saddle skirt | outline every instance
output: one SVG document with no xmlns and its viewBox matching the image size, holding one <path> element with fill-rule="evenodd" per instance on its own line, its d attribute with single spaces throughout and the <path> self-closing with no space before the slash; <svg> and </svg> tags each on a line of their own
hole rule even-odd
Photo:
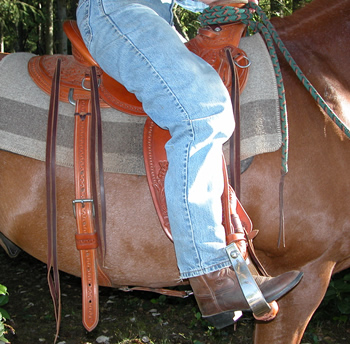
<svg viewBox="0 0 350 344">
<path fill-rule="evenodd" d="M 45 93 L 50 94 L 51 88 L 51 83 L 58 58 L 62 60 L 62 64 L 60 90 L 60 101 L 65 102 L 73 102 L 77 99 L 90 99 L 90 67 L 83 64 L 78 61 L 74 55 L 44 55 L 32 57 L 28 64 L 28 72 L 34 81 Z M 103 72 L 101 68 L 97 67 L 97 72 L 101 81 L 99 93 L 100 93 L 100 107 L 105 108 L 112 107 L 120 111 L 135 115 L 146 116 L 142 108 L 142 104 L 137 100 L 135 95 L 127 91 L 124 86 L 119 83 Z"/>
</svg>

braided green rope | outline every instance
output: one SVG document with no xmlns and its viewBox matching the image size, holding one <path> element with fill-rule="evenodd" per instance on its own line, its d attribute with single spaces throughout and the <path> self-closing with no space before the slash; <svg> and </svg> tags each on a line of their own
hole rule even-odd
<svg viewBox="0 0 350 344">
<path fill-rule="evenodd" d="M 327 114 L 331 119 L 345 134 L 350 139 L 350 131 L 349 129 L 334 112 L 325 102 L 322 97 L 313 86 L 303 73 L 295 61 L 290 54 L 282 41 L 273 26 L 268 19 L 266 15 L 259 6 L 253 3 L 249 3 L 249 7 L 253 8 L 262 19 L 272 37 L 276 43 L 283 55 L 291 67 L 305 87 L 313 97 L 316 101 Z"/>
<path fill-rule="evenodd" d="M 225 24 L 240 21 L 248 26 L 254 32 L 261 32 L 264 38 L 271 56 L 275 72 L 278 87 L 279 101 L 281 116 L 282 140 L 282 173 L 285 174 L 288 172 L 288 146 L 289 146 L 287 113 L 284 86 L 279 64 L 274 46 L 272 40 L 274 40 L 289 64 L 300 80 L 315 100 L 338 127 L 350 138 L 350 130 L 325 102 L 321 96 L 312 85 L 303 73 L 289 53 L 273 26 L 268 19 L 266 15 L 260 7 L 254 3 L 250 2 L 243 8 L 239 8 L 227 6 L 216 6 L 205 9 L 198 19 L 202 26 L 220 24 Z M 252 9 L 260 16 L 262 23 L 253 21 L 253 13 L 248 9 Z"/>
<path fill-rule="evenodd" d="M 198 18 L 202 26 L 208 25 L 223 24 L 240 21 L 244 22 L 245 24 L 249 24 L 249 22 L 253 20 L 253 15 L 251 11 L 249 11 L 248 6 L 241 8 L 234 7 L 228 6 L 214 6 L 206 8 L 203 12 Z"/>
</svg>

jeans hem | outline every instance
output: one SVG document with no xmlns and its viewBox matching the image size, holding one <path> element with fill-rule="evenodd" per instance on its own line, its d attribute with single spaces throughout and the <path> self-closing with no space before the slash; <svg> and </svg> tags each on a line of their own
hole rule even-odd
<svg viewBox="0 0 350 344">
<path fill-rule="evenodd" d="M 180 273 L 180 277 L 182 280 L 194 277 L 196 277 L 213 272 L 214 272 L 228 267 L 232 265 L 228 259 L 227 261 L 210 266 L 206 268 L 202 268 L 197 270 L 186 272 Z"/>
</svg>

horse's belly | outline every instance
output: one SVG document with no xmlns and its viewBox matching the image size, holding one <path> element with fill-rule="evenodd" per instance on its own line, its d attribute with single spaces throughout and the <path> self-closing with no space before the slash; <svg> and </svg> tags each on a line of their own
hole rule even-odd
<svg viewBox="0 0 350 344">
<path fill-rule="evenodd" d="M 176 263 L 175 254 L 172 242 L 168 239 L 162 230 L 151 199 L 145 176 L 113 174 L 106 173 L 105 182 L 107 209 L 107 241 L 106 272 L 109 276 L 114 286 L 133 285 L 160 287 L 175 285 L 179 282 L 179 274 Z M 18 246 L 41 261 L 46 262 L 47 252 L 45 174 L 45 163 L 3 151 L 0 151 L 0 190 L 0 228 L 3 233 Z M 74 197 L 73 169 L 57 167 L 57 200 L 58 250 L 59 268 L 68 273 L 80 276 L 80 267 L 79 254 L 75 246 L 74 236 L 76 231 L 75 221 L 72 210 L 72 201 Z"/>
</svg>

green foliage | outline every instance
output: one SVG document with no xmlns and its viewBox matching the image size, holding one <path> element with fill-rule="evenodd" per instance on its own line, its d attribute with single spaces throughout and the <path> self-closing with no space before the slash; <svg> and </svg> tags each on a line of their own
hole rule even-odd
<svg viewBox="0 0 350 344">
<path fill-rule="evenodd" d="M 12 25 L 18 25 L 21 21 L 25 26 L 27 18 L 32 15 L 34 20 L 37 21 L 39 20 L 40 16 L 42 17 L 41 11 L 39 10 L 27 0 L 26 2 L 17 0 L 1 0 L 0 5 L 0 22 L 5 29 L 9 30 Z"/>
<path fill-rule="evenodd" d="M 4 321 L 5 323 L 6 319 L 9 319 L 9 315 L 6 310 L 3 309 L 2 306 L 8 303 L 8 295 L 7 288 L 4 286 L 0 284 L 0 341 L 2 341 L 6 343 L 9 343 L 7 339 L 3 336 L 7 333 L 6 331 Z"/>
<path fill-rule="evenodd" d="M 42 10 L 46 7 L 46 2 L 41 0 L 0 0 L 0 43 L 3 42 L 6 52 L 25 51 L 40 54 L 46 53 L 45 50 L 46 31 L 45 16 L 50 15 Z M 181 33 L 186 40 L 192 39 L 196 35 L 200 25 L 197 19 L 199 13 L 194 13 L 175 5 L 174 8 L 174 20 L 176 29 Z M 313 0 L 260 0 L 260 5 L 269 17 L 276 16 L 282 17 L 292 14 L 295 10 Z M 67 0 L 66 3 L 67 14 L 68 18 L 74 18 L 77 0 Z M 57 10 L 61 3 L 59 0 L 52 0 L 53 4 L 54 30 L 57 31 L 61 23 L 57 21 Z"/>
<path fill-rule="evenodd" d="M 332 317 L 334 321 L 342 322 L 346 323 L 349 319 L 350 313 L 350 270 L 345 270 L 332 278 L 325 296 L 320 308 L 326 315 L 332 313 L 338 315 Z"/>
<path fill-rule="evenodd" d="M 18 23 L 18 22 L 20 18 L 20 13 L 19 8 L 17 5 L 17 1 L 9 0 L 2 0 L 0 3 L 0 23 L 1 21 L 6 28 L 8 22 L 9 23 Z"/>
<path fill-rule="evenodd" d="M 313 0 L 260 0 L 259 5 L 270 18 L 275 16 L 280 17 L 284 17 L 292 14 L 297 9 L 302 7 L 306 4 L 311 2 Z"/>
<path fill-rule="evenodd" d="M 198 20 L 197 20 L 199 13 L 194 13 L 190 11 L 184 9 L 180 6 L 176 4 L 175 5 L 173 10 L 174 16 L 174 23 L 177 30 L 186 40 L 189 40 L 195 37 L 200 26 L 200 24 Z"/>
<path fill-rule="evenodd" d="M 153 298 L 152 300 L 151 298 L 151 303 L 154 304 L 164 305 L 167 299 L 168 298 L 164 295 L 160 295 L 157 299 Z"/>
<path fill-rule="evenodd" d="M 43 15 L 40 9 L 40 4 L 38 0 L 27 0 L 23 1 L 15 0 L 0 0 L 0 37 L 4 44 L 6 52 L 23 51 L 33 51 L 36 47 L 36 43 L 38 40 L 38 30 L 44 19 Z"/>
</svg>

